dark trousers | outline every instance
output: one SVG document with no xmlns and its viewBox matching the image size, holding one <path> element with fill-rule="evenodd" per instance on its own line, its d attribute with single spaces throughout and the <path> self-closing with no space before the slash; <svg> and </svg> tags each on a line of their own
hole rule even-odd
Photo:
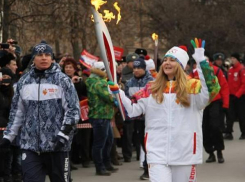
<svg viewBox="0 0 245 182">
<path fill-rule="evenodd" d="M 50 152 L 38 154 L 35 152 L 27 150 L 22 150 L 22 165 L 23 181 L 26 182 L 45 182 L 45 178 L 47 173 L 49 177 L 51 182 L 70 182 L 70 172 L 69 157 L 69 153 L 67 152 Z"/>
<path fill-rule="evenodd" d="M 215 151 L 216 150 L 224 150 L 225 146 L 224 147 L 224 142 L 222 132 L 222 130 L 224 122 L 224 113 L 222 107 L 222 102 L 221 100 L 217 100 L 212 102 L 204 109 L 203 118 L 203 143 L 205 150 L 207 153 L 211 153 Z"/>
<path fill-rule="evenodd" d="M 13 146 L 13 144 L 10 148 L 9 154 L 7 155 L 6 160 L 7 164 L 5 170 L 9 172 L 9 174 L 11 174 L 16 175 L 21 173 L 21 151 L 20 147 L 16 146 Z"/>
<path fill-rule="evenodd" d="M 237 98 L 233 95 L 230 95 L 230 103 L 229 112 L 227 120 L 226 133 L 231 133 L 233 132 L 233 128 L 234 120 L 235 122 L 238 118 L 241 133 L 245 134 L 245 95 L 243 95 L 239 98 Z"/>
<path fill-rule="evenodd" d="M 134 121 L 132 120 L 126 120 L 124 123 L 123 128 L 122 145 L 122 152 L 124 159 L 131 159 L 132 155 L 132 141 L 134 129 Z"/>
<path fill-rule="evenodd" d="M 91 153 L 91 139 L 92 129 L 90 128 L 86 128 L 82 129 L 78 129 L 76 134 L 74 136 L 72 146 L 72 150 L 71 161 L 76 164 L 81 163 L 89 163 L 91 159 L 90 155 Z"/>
<path fill-rule="evenodd" d="M 110 120 L 106 119 L 90 119 L 91 124 L 93 128 L 93 140 L 92 153 L 92 157 L 94 161 L 96 169 L 97 172 L 105 170 L 106 167 L 110 167 L 111 166 L 111 162 L 110 155 L 111 149 L 113 142 L 113 136 Z"/>
<path fill-rule="evenodd" d="M 143 165 L 145 172 L 148 172 L 148 168 L 147 161 L 146 152 L 144 140 L 145 138 L 145 121 L 143 120 L 135 120 L 135 124 L 136 140 L 136 149 L 139 153 L 140 151 L 140 147 L 142 147 L 145 153 L 145 159 L 143 163 Z"/>
</svg>

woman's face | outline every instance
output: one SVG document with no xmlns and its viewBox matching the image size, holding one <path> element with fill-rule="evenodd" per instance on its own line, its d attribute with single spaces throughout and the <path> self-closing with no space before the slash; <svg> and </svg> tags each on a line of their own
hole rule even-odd
<svg viewBox="0 0 245 182">
<path fill-rule="evenodd" d="M 169 79 L 173 79 L 176 73 L 177 68 L 177 64 L 180 64 L 173 58 L 169 57 L 165 57 L 163 61 L 162 66 L 163 72 L 167 75 Z"/>
<path fill-rule="evenodd" d="M 66 74 L 70 77 L 73 77 L 76 71 L 72 64 L 69 64 L 65 66 L 64 70 L 65 74 Z"/>
</svg>

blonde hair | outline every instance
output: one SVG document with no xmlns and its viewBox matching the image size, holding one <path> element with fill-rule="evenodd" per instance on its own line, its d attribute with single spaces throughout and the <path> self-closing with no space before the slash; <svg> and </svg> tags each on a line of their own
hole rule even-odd
<svg viewBox="0 0 245 182">
<path fill-rule="evenodd" d="M 176 73 L 175 77 L 176 81 L 175 90 L 177 99 L 180 103 L 182 105 L 185 107 L 189 107 L 190 106 L 189 95 L 188 97 L 187 86 L 187 77 L 183 69 L 178 63 L 175 71 Z M 152 96 L 156 101 L 157 103 L 161 103 L 165 100 L 164 99 L 163 93 L 166 88 L 167 84 L 168 81 L 167 76 L 164 72 L 161 66 L 158 74 L 155 81 L 151 82 L 151 88 Z"/>
</svg>

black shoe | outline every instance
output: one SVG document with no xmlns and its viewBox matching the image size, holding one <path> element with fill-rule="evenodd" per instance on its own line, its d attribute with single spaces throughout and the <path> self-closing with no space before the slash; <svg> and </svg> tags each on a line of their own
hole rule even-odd
<svg viewBox="0 0 245 182">
<path fill-rule="evenodd" d="M 206 159 L 206 163 L 209 163 L 216 162 L 216 158 L 214 154 L 212 153 L 211 152 L 207 160 Z"/>
<path fill-rule="evenodd" d="M 117 160 L 111 160 L 111 163 L 116 166 L 121 166 L 123 164 Z"/>
<path fill-rule="evenodd" d="M 112 174 L 108 171 L 104 170 L 102 171 L 98 171 L 97 170 L 96 175 L 103 176 L 110 176 Z"/>
<path fill-rule="evenodd" d="M 131 159 L 124 159 L 124 162 L 131 162 Z"/>
<path fill-rule="evenodd" d="M 71 162 L 70 166 L 71 172 L 73 170 L 77 170 L 79 168 L 75 167 Z"/>
<path fill-rule="evenodd" d="M 89 168 L 89 166 L 90 162 L 83 162 L 82 164 L 83 168 Z"/>
<path fill-rule="evenodd" d="M 245 138 L 245 134 L 242 133 L 240 137 L 239 136 L 239 140 L 244 140 Z"/>
<path fill-rule="evenodd" d="M 226 133 L 225 135 L 224 133 L 223 139 L 229 140 L 233 140 L 233 135 L 230 133 Z"/>
<path fill-rule="evenodd" d="M 140 180 L 148 180 L 149 178 L 149 173 L 145 171 L 140 177 Z"/>
<path fill-rule="evenodd" d="M 224 163 L 225 160 L 224 160 L 223 156 L 222 151 L 217 151 L 218 164 L 219 163 Z"/>
<path fill-rule="evenodd" d="M 14 174 L 13 177 L 13 182 L 22 182 L 22 176 L 19 172 L 18 174 Z"/>
<path fill-rule="evenodd" d="M 113 166 L 108 166 L 110 167 L 106 167 L 106 170 L 112 173 L 114 173 L 118 171 L 118 168 L 114 168 Z"/>
</svg>

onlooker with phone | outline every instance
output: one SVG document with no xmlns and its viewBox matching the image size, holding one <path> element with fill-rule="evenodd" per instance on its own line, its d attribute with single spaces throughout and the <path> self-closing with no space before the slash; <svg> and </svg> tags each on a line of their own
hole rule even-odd
<svg viewBox="0 0 245 182">
<path fill-rule="evenodd" d="M 72 145 L 71 156 L 71 161 L 75 164 L 77 164 L 82 163 L 83 167 L 87 168 L 89 165 L 91 159 L 90 158 L 91 135 L 92 129 L 90 128 L 84 128 L 82 129 L 78 129 L 74 137 Z M 80 101 L 87 98 L 87 92 L 85 82 L 82 77 L 78 77 L 78 70 L 77 62 L 72 58 L 69 57 L 64 59 L 63 66 L 63 70 L 65 74 L 69 76 L 74 84 L 75 87 Z M 88 121 L 83 121 L 80 119 L 79 123 L 88 123 Z M 71 165 L 72 169 L 76 169 L 75 166 Z"/>
</svg>

